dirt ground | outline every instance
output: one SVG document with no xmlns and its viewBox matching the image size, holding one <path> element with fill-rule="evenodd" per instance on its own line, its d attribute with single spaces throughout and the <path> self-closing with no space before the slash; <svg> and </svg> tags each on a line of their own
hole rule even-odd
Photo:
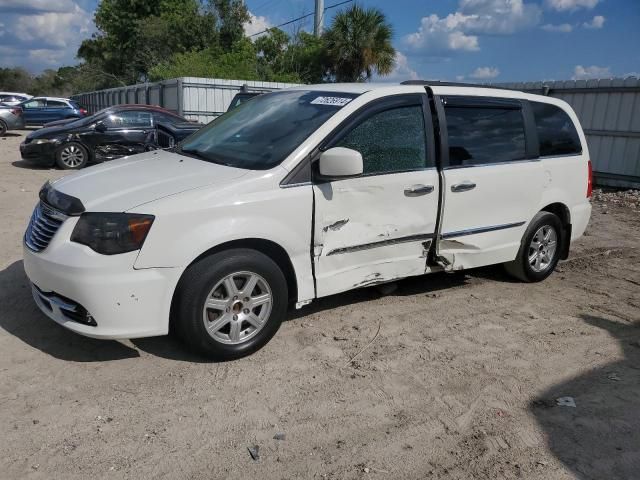
<svg viewBox="0 0 640 480">
<path fill-rule="evenodd" d="M 587 235 L 573 245 L 571 257 L 546 282 L 529 285 L 512 282 L 497 266 L 458 274 L 440 274 L 402 281 L 395 292 L 384 297 L 373 287 L 325 299 L 290 315 L 275 338 L 263 350 L 244 360 L 215 364 L 194 356 L 169 337 L 129 341 L 98 341 L 75 335 L 46 318 L 34 305 L 22 266 L 21 237 L 44 180 L 64 175 L 61 171 L 31 168 L 19 161 L 18 145 L 22 136 L 10 135 L 0 141 L 0 479 L 164 478 L 169 479 L 360 479 L 640 479 L 640 208 L 597 200 Z M 556 398 L 571 396 L 576 406 L 558 406 Z M 259 446 L 259 460 L 253 460 L 248 449 Z M 369 345 L 351 364 L 348 360 Z"/>
</svg>

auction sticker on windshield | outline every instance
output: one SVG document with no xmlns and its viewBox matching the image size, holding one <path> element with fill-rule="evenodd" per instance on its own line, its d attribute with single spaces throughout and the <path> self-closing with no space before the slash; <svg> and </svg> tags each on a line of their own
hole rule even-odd
<svg viewBox="0 0 640 480">
<path fill-rule="evenodd" d="M 325 96 L 321 96 L 316 98 L 309 103 L 316 105 L 329 105 L 341 107 L 344 106 L 352 100 L 351 98 L 339 97 Z"/>
</svg>

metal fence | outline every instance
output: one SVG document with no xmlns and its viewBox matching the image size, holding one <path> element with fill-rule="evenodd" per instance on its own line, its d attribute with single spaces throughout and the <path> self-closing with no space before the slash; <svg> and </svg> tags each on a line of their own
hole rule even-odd
<svg viewBox="0 0 640 480">
<path fill-rule="evenodd" d="M 243 87 L 250 92 L 268 92 L 297 85 L 287 83 L 215 79 L 192 77 L 183 77 L 159 82 L 120 87 L 75 95 L 72 98 L 85 106 L 91 114 L 107 107 L 120 104 L 138 104 L 157 105 L 179 114 L 191 120 L 207 123 L 226 111 L 232 99 Z"/>
<path fill-rule="evenodd" d="M 640 80 L 634 77 L 623 79 L 613 79 L 514 83 L 502 84 L 498 86 L 551 96 L 567 101 L 575 110 L 586 133 L 597 183 L 604 186 L 640 188 Z M 92 113 L 109 106 L 126 103 L 159 105 L 191 119 L 206 123 L 225 112 L 235 94 L 245 85 L 248 91 L 266 92 L 289 87 L 296 84 L 184 77 L 153 83 L 136 85 L 80 94 L 72 97 L 87 107 Z"/>
<path fill-rule="evenodd" d="M 623 79 L 611 79 L 517 83 L 499 84 L 499 86 L 550 96 L 564 100 L 572 106 L 579 118 L 586 135 L 597 184 L 602 186 L 640 188 L 640 79 L 633 77 Z"/>
</svg>

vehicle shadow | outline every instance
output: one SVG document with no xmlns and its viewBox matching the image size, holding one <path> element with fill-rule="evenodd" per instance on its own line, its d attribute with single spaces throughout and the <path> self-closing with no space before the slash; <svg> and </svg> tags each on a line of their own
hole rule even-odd
<svg viewBox="0 0 640 480">
<path fill-rule="evenodd" d="M 18 133 L 6 132 L 0 137 L 0 138 L 11 137 L 18 137 L 22 135 Z"/>
<path fill-rule="evenodd" d="M 618 341 L 623 356 L 621 360 L 604 366 L 552 387 L 531 403 L 529 408 L 544 432 L 551 452 L 578 478 L 584 480 L 600 479 L 637 480 L 640 476 L 640 321 L 635 324 L 617 322 L 600 317 L 583 314 L 581 318 L 589 325 L 605 330 Z M 575 407 L 557 406 L 556 398 L 571 396 L 575 401 Z"/>
<path fill-rule="evenodd" d="M 117 360 L 136 357 L 140 356 L 139 352 L 135 349 L 116 341 L 90 339 L 76 334 L 55 323 L 38 310 L 32 298 L 30 284 L 24 272 L 22 261 L 17 261 L 0 271 L 0 327 L 10 334 L 18 338 L 28 345 L 56 358 L 63 360 L 79 362 L 95 362 Z"/>
<path fill-rule="evenodd" d="M 53 170 L 56 168 L 49 166 L 41 165 L 36 163 L 30 162 L 23 160 L 19 160 L 11 163 L 14 167 L 25 169 L 34 170 Z"/>
<path fill-rule="evenodd" d="M 91 362 L 116 360 L 141 356 L 137 349 L 155 356 L 178 361 L 202 363 L 210 363 L 212 360 L 192 352 L 181 342 L 172 335 L 135 339 L 130 340 L 136 349 L 114 340 L 98 340 L 78 335 L 57 324 L 40 312 L 33 301 L 29 282 L 24 272 L 22 261 L 17 261 L 0 272 L 0 327 L 29 345 L 58 359 L 80 362 Z M 465 285 L 470 277 L 466 273 L 457 272 L 450 274 L 442 273 L 408 278 L 396 282 L 397 288 L 387 296 L 408 296 L 432 294 L 439 291 Z M 377 287 L 371 286 L 315 300 L 311 305 L 299 310 L 290 309 L 285 321 L 299 320 L 313 314 L 330 310 L 342 306 L 372 301 L 386 295 Z"/>
</svg>

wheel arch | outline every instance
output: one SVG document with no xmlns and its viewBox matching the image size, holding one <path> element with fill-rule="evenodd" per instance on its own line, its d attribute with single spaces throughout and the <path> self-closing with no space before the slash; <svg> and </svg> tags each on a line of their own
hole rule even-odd
<svg viewBox="0 0 640 480">
<path fill-rule="evenodd" d="M 172 304 L 174 303 L 179 284 L 189 267 L 205 257 L 227 250 L 241 248 L 251 249 L 259 252 L 265 255 L 274 261 L 282 271 L 287 282 L 289 302 L 297 301 L 298 292 L 297 277 L 293 264 L 289 255 L 283 247 L 274 241 L 261 238 L 246 238 L 244 239 L 231 240 L 217 245 L 203 252 L 191 261 L 183 271 L 173 293 Z"/>
<path fill-rule="evenodd" d="M 560 220 L 563 226 L 562 239 L 560 258 L 564 260 L 568 258 L 569 254 L 571 239 L 571 230 L 572 230 L 570 209 L 563 202 L 554 202 L 544 207 L 540 210 L 555 214 Z"/>
</svg>

